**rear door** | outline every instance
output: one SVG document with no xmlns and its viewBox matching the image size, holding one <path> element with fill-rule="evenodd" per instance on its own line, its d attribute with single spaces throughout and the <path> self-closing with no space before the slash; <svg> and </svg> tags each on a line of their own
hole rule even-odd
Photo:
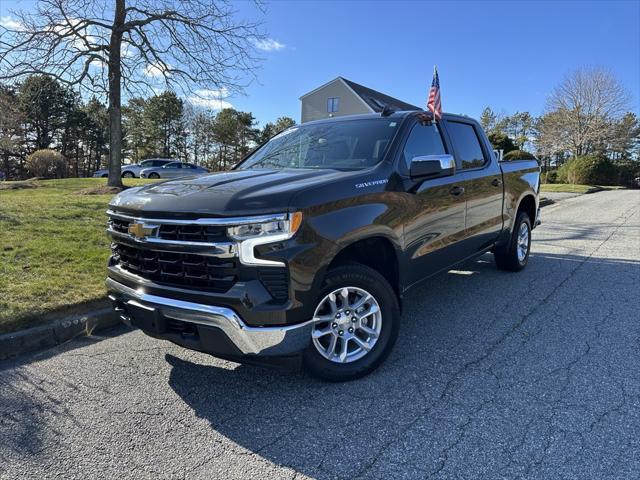
<svg viewBox="0 0 640 480">
<path fill-rule="evenodd" d="M 173 162 L 166 165 L 162 168 L 162 177 L 168 177 L 173 178 L 186 175 L 182 169 L 183 165 L 179 162 Z"/>
<path fill-rule="evenodd" d="M 464 195 L 466 203 L 466 211 L 463 244 L 468 257 L 485 249 L 495 241 L 502 228 L 503 185 L 500 167 L 492 152 L 482 139 L 480 128 L 474 121 L 470 120 L 444 120 L 444 127 L 451 143 L 456 161 L 456 179 L 459 186 L 464 189 Z"/>
<path fill-rule="evenodd" d="M 464 232 L 465 222 L 465 197 L 459 188 L 457 175 L 446 177 L 412 181 L 403 201 L 406 205 L 404 231 L 407 268 L 407 285 L 412 284 L 454 263 L 464 255 L 458 246 Z M 449 153 L 437 124 L 415 123 L 405 143 L 400 160 L 399 172 L 408 175 L 411 160 L 417 156 L 445 154 Z"/>
</svg>

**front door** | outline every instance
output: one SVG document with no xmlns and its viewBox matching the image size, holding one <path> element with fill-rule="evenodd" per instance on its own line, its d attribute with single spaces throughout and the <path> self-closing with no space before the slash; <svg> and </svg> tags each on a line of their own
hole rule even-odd
<svg viewBox="0 0 640 480">
<path fill-rule="evenodd" d="M 404 194 L 406 205 L 404 232 L 407 267 L 407 286 L 416 282 L 464 258 L 464 253 L 460 248 L 460 241 L 464 233 L 465 221 L 465 195 L 459 186 L 457 175 L 412 182 L 409 191 Z M 412 129 L 404 147 L 402 160 L 407 173 L 412 159 L 417 156 L 445 154 L 447 153 L 439 128 L 436 124 L 424 125 L 418 122 Z"/>
</svg>

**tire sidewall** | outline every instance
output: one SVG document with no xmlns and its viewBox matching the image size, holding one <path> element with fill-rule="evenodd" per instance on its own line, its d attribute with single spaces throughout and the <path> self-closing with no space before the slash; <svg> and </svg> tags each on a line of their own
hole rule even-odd
<svg viewBox="0 0 640 480">
<path fill-rule="evenodd" d="M 156 179 L 160 178 L 159 174 L 158 174 L 154 172 L 152 172 L 152 173 L 148 175 L 148 178 L 152 179 Z"/>
<path fill-rule="evenodd" d="M 512 251 L 519 269 L 525 268 L 528 262 L 529 257 L 531 249 L 532 233 L 531 221 L 526 213 L 521 212 L 518 217 L 513 235 L 512 244 Z M 523 223 L 527 225 L 528 231 L 528 240 L 527 251 L 525 257 L 521 262 L 518 256 L 517 250 L 518 246 L 518 237 L 521 226 Z"/>
<path fill-rule="evenodd" d="M 358 287 L 373 295 L 380 307 L 382 315 L 382 325 L 379 339 L 370 352 L 363 357 L 353 362 L 343 364 L 329 361 L 319 353 L 311 340 L 309 345 L 303 353 L 303 363 L 306 369 L 314 375 L 330 381 L 345 381 L 355 379 L 367 374 L 376 368 L 388 356 L 397 338 L 399 327 L 399 306 L 395 293 L 386 280 L 376 271 L 364 266 L 355 265 L 339 267 L 328 272 L 322 287 L 316 298 L 314 310 L 322 299 L 331 292 L 343 287 Z"/>
</svg>

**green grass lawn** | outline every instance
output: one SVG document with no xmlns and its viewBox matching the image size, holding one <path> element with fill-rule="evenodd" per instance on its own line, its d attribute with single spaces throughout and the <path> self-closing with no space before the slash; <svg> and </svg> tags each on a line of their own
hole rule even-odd
<svg viewBox="0 0 640 480">
<path fill-rule="evenodd" d="M 106 184 L 106 179 L 95 178 L 36 181 L 38 188 L 11 190 L 0 190 L 0 333 L 23 328 L 26 324 L 37 323 L 70 308 L 78 309 L 88 303 L 99 301 L 105 297 L 104 283 L 106 263 L 109 252 L 109 242 L 105 233 L 107 203 L 113 195 L 77 195 L 77 191 Z M 129 186 L 143 184 L 145 180 L 131 179 L 124 182 Z"/>
<path fill-rule="evenodd" d="M 595 186 L 591 185 L 571 184 L 541 184 L 541 192 L 551 192 L 582 193 L 589 193 L 602 190 L 613 190 L 626 188 L 619 186 Z"/>
<path fill-rule="evenodd" d="M 578 193 L 585 193 L 594 187 L 590 185 L 568 184 L 541 184 L 541 192 L 555 192 Z"/>
</svg>

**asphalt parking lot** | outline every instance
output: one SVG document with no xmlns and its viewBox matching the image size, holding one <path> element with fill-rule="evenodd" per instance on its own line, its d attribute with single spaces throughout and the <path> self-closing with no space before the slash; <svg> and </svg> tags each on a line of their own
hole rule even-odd
<svg viewBox="0 0 640 480">
<path fill-rule="evenodd" d="M 345 384 L 326 384 L 299 373 L 292 374 L 239 365 L 191 352 L 122 327 L 103 335 L 79 339 L 45 352 L 0 363 L 0 478 L 467 478 L 639 479 L 640 475 L 640 191 L 608 191 L 568 199 L 543 209 L 543 224 L 535 230 L 531 262 L 524 272 L 513 274 L 496 271 L 490 255 L 431 280 L 406 297 L 402 331 L 394 352 L 383 367 L 365 379 Z"/>
</svg>

